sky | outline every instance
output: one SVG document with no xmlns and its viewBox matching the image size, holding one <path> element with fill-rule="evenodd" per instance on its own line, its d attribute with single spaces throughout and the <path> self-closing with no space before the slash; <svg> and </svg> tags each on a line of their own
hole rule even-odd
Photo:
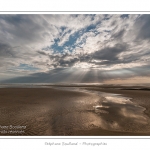
<svg viewBox="0 0 150 150">
<path fill-rule="evenodd" d="M 0 83 L 105 83 L 109 84 L 142 83 L 150 83 L 150 15 L 148 14 L 101 14 L 24 14 L 8 14 L 6 15 L 0 14 Z"/>
</svg>

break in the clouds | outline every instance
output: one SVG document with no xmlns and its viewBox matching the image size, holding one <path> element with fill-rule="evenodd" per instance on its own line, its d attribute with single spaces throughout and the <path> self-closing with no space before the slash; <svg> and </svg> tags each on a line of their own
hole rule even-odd
<svg viewBox="0 0 150 150">
<path fill-rule="evenodd" d="M 127 80 L 131 81 L 132 78 L 138 78 L 137 83 L 141 77 L 141 79 L 149 79 L 150 75 L 149 67 L 150 67 L 150 14 L 142 15 L 134 15 L 136 14 L 129 15 L 125 14 L 111 15 L 96 14 L 88 15 L 73 15 L 66 14 L 64 15 L 42 14 L 18 15 L 2 15 L 1 13 L 0 18 L 0 82 L 53 82 L 51 83 L 59 82 L 104 82 L 108 83 L 114 81 Z"/>
</svg>

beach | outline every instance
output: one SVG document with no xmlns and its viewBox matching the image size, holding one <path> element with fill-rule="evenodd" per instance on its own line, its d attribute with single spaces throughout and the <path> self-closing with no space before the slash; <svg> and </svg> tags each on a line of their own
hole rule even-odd
<svg viewBox="0 0 150 150">
<path fill-rule="evenodd" d="M 46 88 L 45 87 L 31 88 L 0 88 L 0 135 L 4 136 L 11 135 L 22 135 L 55 136 L 74 135 L 72 136 L 81 135 L 118 135 L 122 136 L 127 135 L 150 135 L 150 92 L 147 90 L 138 90 L 111 88 L 97 87 L 99 86 L 82 87 L 78 86 L 73 88 L 71 87 L 63 88 L 50 86 Z"/>
</svg>

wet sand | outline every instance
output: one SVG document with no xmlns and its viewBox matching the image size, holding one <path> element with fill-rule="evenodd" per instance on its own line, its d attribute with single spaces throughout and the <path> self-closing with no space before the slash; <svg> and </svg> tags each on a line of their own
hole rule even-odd
<svg viewBox="0 0 150 150">
<path fill-rule="evenodd" d="M 74 134 L 75 130 L 84 129 L 86 126 L 88 129 L 88 125 L 91 121 L 95 121 L 92 115 L 90 120 L 90 118 L 88 118 L 88 114 L 87 110 L 92 107 L 90 101 L 94 102 L 99 100 L 99 97 L 94 95 L 95 94 L 90 94 L 82 92 L 70 91 L 65 91 L 56 89 L 46 88 L 0 88 L 0 118 L 1 132 L 4 126 L 9 126 L 11 125 L 16 126 L 20 125 L 21 126 L 26 126 L 25 133 L 21 134 L 16 133 L 16 134 L 5 133 L 1 133 L 1 135 L 70 135 Z"/>
<path fill-rule="evenodd" d="M 99 129 L 93 129 L 88 131 L 84 131 L 83 135 L 124 135 L 122 136 L 129 135 L 138 135 L 136 136 L 145 135 L 150 135 L 150 90 L 148 89 L 144 90 L 145 88 L 139 89 L 129 88 L 131 89 L 124 87 L 120 88 L 116 87 L 107 88 L 97 87 L 85 87 L 86 90 L 93 91 L 97 91 L 101 93 L 105 92 L 106 93 L 111 94 L 109 93 L 114 94 L 121 95 L 121 96 L 129 98 L 130 101 L 135 107 L 140 108 L 140 109 L 137 109 L 137 110 L 130 106 L 126 106 L 132 108 L 127 110 L 129 111 L 124 111 L 123 108 L 120 112 L 120 107 L 115 109 L 112 108 L 112 106 L 109 110 L 109 113 L 111 110 L 112 116 L 111 118 L 107 117 L 109 116 L 104 116 L 105 118 L 109 119 L 109 121 L 115 118 L 120 125 L 122 124 L 122 128 L 123 127 L 120 131 L 108 130 L 103 129 L 103 131 L 102 131 Z M 138 111 L 141 109 L 141 111 L 140 112 L 138 116 Z M 119 114 L 123 114 L 123 116 L 119 116 Z M 116 107 L 118 105 L 117 103 Z"/>
<path fill-rule="evenodd" d="M 149 103 L 150 92 L 142 90 L 137 91 L 133 90 L 127 90 L 111 89 L 95 87 L 90 87 L 87 91 L 81 90 L 76 91 L 55 89 L 51 88 L 0 88 L 0 128 L 1 132 L 0 135 L 109 135 L 150 135 L 150 101 Z M 123 96 L 130 97 L 132 102 L 129 100 L 122 99 L 119 95 L 117 103 L 116 101 L 115 103 L 116 97 L 112 102 L 111 95 L 104 94 L 97 94 L 91 91 L 99 91 L 111 93 L 123 94 Z M 126 113 L 129 111 L 131 113 Z M 13 125 L 13 129 L 11 128 Z"/>
<path fill-rule="evenodd" d="M 117 87 L 116 89 L 115 87 L 109 88 L 94 87 L 92 88 L 86 88 L 86 89 L 94 91 L 106 92 L 107 93 L 122 94 L 124 96 L 132 98 L 131 101 L 138 105 L 143 106 L 145 108 L 147 109 L 144 111 L 150 118 L 150 89 L 144 88 L 139 89 L 125 88 L 124 87 L 120 88 Z"/>
</svg>

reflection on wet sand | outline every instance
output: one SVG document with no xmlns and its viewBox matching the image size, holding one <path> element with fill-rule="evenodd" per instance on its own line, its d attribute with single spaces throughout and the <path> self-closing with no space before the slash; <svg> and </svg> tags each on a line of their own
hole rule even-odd
<svg viewBox="0 0 150 150">
<path fill-rule="evenodd" d="M 132 102 L 131 103 L 130 98 L 124 97 L 118 94 L 113 94 L 98 92 L 94 92 L 101 96 L 100 104 L 95 106 L 94 107 L 95 110 L 94 110 L 96 114 L 100 115 L 99 116 L 103 121 L 103 123 L 101 127 L 102 128 L 109 130 L 127 131 L 134 132 L 149 132 L 150 130 L 150 126 L 149 128 L 150 123 L 150 119 L 143 113 L 145 109 L 144 107 L 138 106 Z"/>
<path fill-rule="evenodd" d="M 25 88 L 23 89 L 11 88 L 7 89 L 0 89 L 0 125 L 26 125 L 27 127 L 24 135 L 86 135 L 85 131 L 90 131 L 89 135 L 93 135 L 95 134 L 102 135 L 104 134 L 109 136 L 110 132 L 114 135 L 119 132 L 124 135 L 124 133 L 128 132 L 133 133 L 144 133 L 150 132 L 150 121 L 149 117 L 142 112 L 146 109 L 138 105 L 129 100 L 131 99 L 118 94 L 105 93 L 103 92 L 86 90 L 81 88 L 69 88 L 69 90 L 64 88 L 60 89 L 48 88 Z M 96 129 L 96 132 L 92 131 Z"/>
<path fill-rule="evenodd" d="M 122 95 L 117 94 L 113 94 L 93 91 L 80 90 L 81 93 L 81 91 L 94 94 L 99 96 L 99 99 L 88 99 L 90 100 L 84 99 L 80 99 L 73 101 L 72 100 L 73 107 L 74 105 L 72 113 L 69 114 L 64 116 L 63 120 L 68 127 L 72 130 L 88 130 L 94 128 L 101 128 L 106 130 L 117 131 L 141 132 L 149 132 L 150 130 L 149 124 L 150 122 L 149 118 L 142 112 L 146 109 L 131 102 L 130 98 L 121 96 Z M 57 120 L 61 121 L 58 124 L 62 122 L 62 117 L 61 117 Z M 67 102 L 66 106 L 67 108 L 69 104 Z M 79 89 L 72 89 L 78 91 Z M 74 126 L 71 125 L 76 125 Z"/>
</svg>

